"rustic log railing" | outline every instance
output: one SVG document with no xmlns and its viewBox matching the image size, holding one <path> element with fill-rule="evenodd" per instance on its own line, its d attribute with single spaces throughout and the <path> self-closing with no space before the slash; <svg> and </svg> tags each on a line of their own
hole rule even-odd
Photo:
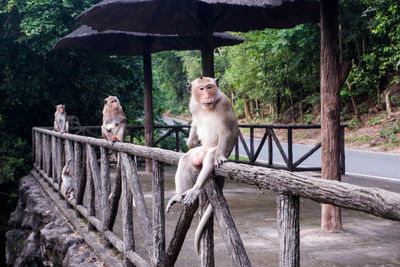
<svg viewBox="0 0 400 267">
<path fill-rule="evenodd" d="M 103 236 L 105 246 L 111 245 L 123 255 L 125 266 L 173 266 L 178 256 L 187 232 L 199 203 L 188 206 L 184 206 L 173 235 L 166 249 L 164 206 L 163 164 L 177 165 L 182 153 L 160 149 L 119 142 L 113 144 L 102 139 L 80 136 L 66 133 L 62 134 L 46 129 L 34 127 L 33 131 L 34 169 L 32 173 L 40 180 L 45 180 L 62 196 L 60 189 L 62 167 L 66 159 L 72 159 L 75 200 L 66 200 L 71 207 L 76 210 L 77 215 L 87 220 L 88 230 L 96 230 Z M 239 182 L 278 192 L 277 196 L 279 241 L 280 245 L 280 266 L 299 266 L 300 260 L 299 232 L 299 196 L 345 208 L 363 211 L 384 218 L 400 221 L 400 194 L 376 188 L 370 188 L 352 185 L 347 183 L 315 178 L 287 171 L 227 162 L 214 171 L 216 179 L 209 179 L 205 186 L 205 192 L 212 206 L 234 266 L 251 266 L 250 262 L 223 195 L 216 183 L 218 179 L 229 179 Z M 153 194 L 152 212 L 147 211 L 133 156 L 143 157 L 153 160 L 152 190 Z M 147 251 L 144 256 L 135 251 L 135 238 L 133 226 L 133 218 L 139 220 L 142 230 Z M 121 195 L 122 203 L 122 218 L 123 230 L 122 239 L 113 232 L 113 226 L 118 205 L 114 205 Z M 116 174 L 111 176 L 108 162 L 109 150 L 118 151 L 119 158 Z M 137 216 L 133 217 L 132 196 L 136 204 Z M 87 204 L 82 203 L 86 187 Z M 114 181 L 113 189 L 110 191 L 110 179 Z M 209 260 L 207 266 L 213 265 L 213 259 Z M 100 158 L 100 168 L 98 164 L 97 154 Z"/>
<path fill-rule="evenodd" d="M 320 129 L 321 125 L 253 125 L 241 124 L 239 126 L 241 130 L 248 129 L 249 133 L 249 142 L 247 142 L 240 131 L 238 141 L 233 152 L 234 156 L 233 162 L 280 169 L 285 169 L 291 171 L 321 171 L 321 166 L 309 166 L 305 167 L 300 165 L 314 153 L 322 147 L 320 142 L 313 147 L 307 152 L 294 161 L 293 152 L 293 131 L 307 129 Z M 181 141 L 183 137 L 187 137 L 190 129 L 190 125 L 157 125 L 153 128 L 160 131 L 160 137 L 153 141 L 155 147 L 168 137 L 172 135 L 175 139 L 175 151 L 181 151 Z M 94 137 L 98 137 L 100 132 L 100 126 L 85 126 L 73 129 L 75 134 L 86 135 Z M 340 156 L 341 161 L 340 164 L 342 173 L 345 173 L 345 160 L 344 137 L 345 133 L 344 129 L 348 125 L 341 125 L 340 138 L 341 147 Z M 129 137 L 130 143 L 134 143 L 134 137 L 143 136 L 144 126 L 128 126 L 127 129 Z M 287 149 L 286 152 L 275 132 L 278 128 L 287 130 Z M 280 164 L 274 163 L 274 151 L 273 147 L 274 143 L 285 164 Z M 264 133 L 257 147 L 255 145 L 255 137 L 254 135 L 255 129 L 261 129 Z M 262 161 L 258 159 L 263 149 L 267 149 L 267 161 Z M 242 153 L 245 153 L 246 160 L 240 158 L 240 148 L 242 148 Z"/>
</svg>

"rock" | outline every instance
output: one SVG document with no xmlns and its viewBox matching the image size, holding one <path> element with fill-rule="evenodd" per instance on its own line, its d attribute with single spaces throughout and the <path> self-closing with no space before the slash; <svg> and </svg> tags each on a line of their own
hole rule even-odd
<svg viewBox="0 0 400 267">
<path fill-rule="evenodd" d="M 19 198 L 16 210 L 10 215 L 9 224 L 9 230 L 6 234 L 6 261 L 8 266 L 81 266 L 102 266 L 102 262 L 97 257 L 85 243 L 83 239 L 76 233 L 68 222 L 51 202 L 44 196 L 40 186 L 32 176 L 28 175 L 21 179 L 19 187 Z"/>
</svg>

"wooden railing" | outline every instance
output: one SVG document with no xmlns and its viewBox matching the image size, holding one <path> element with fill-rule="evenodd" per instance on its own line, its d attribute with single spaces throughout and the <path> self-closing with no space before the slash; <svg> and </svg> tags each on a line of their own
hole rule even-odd
<svg viewBox="0 0 400 267">
<path fill-rule="evenodd" d="M 233 162 L 280 169 L 285 169 L 291 171 L 320 171 L 322 166 L 299 166 L 322 146 L 320 142 L 302 155 L 295 161 L 293 155 L 293 132 L 297 130 L 316 129 L 320 129 L 321 125 L 256 125 L 242 124 L 238 126 L 241 130 L 239 134 L 238 142 L 233 151 L 234 158 Z M 173 136 L 175 140 L 175 151 L 181 151 L 181 140 L 189 135 L 190 125 L 157 125 L 153 128 L 159 132 L 159 137 L 154 140 L 154 146 L 158 145 L 169 136 Z M 94 137 L 98 137 L 100 133 L 100 126 L 81 126 L 83 127 L 74 128 L 73 133 L 81 135 L 86 135 Z M 340 129 L 340 165 L 342 174 L 345 174 L 345 160 L 344 137 L 345 133 L 344 129 L 348 125 L 341 125 Z M 144 126 L 128 126 L 127 130 L 129 137 L 130 143 L 134 143 L 134 137 L 143 136 Z M 287 131 L 287 149 L 285 150 L 275 132 L 277 129 L 283 129 Z M 279 165 L 274 159 L 274 143 L 285 163 Z M 263 135 L 258 145 L 255 145 L 255 129 L 261 130 Z M 267 160 L 260 160 L 259 158 L 263 149 L 267 149 Z M 247 130 L 250 134 L 247 143 L 242 133 L 243 130 Z M 240 158 L 241 152 L 246 159 Z"/>
<path fill-rule="evenodd" d="M 62 134 L 46 129 L 34 127 L 33 131 L 34 159 L 34 171 L 40 179 L 47 181 L 60 195 L 61 169 L 66 159 L 73 158 L 73 174 L 75 199 L 67 202 L 76 212 L 78 216 L 84 217 L 87 221 L 88 229 L 100 232 L 104 240 L 104 244 L 116 248 L 124 257 L 124 262 L 127 267 L 132 263 L 138 266 L 173 266 L 176 260 L 195 212 L 198 206 L 197 202 L 189 206 L 184 206 L 173 235 L 166 249 L 164 206 L 164 177 L 163 164 L 176 165 L 183 153 L 119 142 L 113 144 L 101 139 L 70 134 Z M 384 218 L 400 221 L 400 194 L 376 188 L 370 188 L 310 177 L 288 171 L 228 162 L 213 171 L 216 179 L 209 179 L 204 188 L 207 197 L 213 207 L 214 213 L 234 266 L 251 266 L 244 247 L 223 195 L 215 181 L 222 179 L 228 179 L 277 192 L 278 206 L 278 223 L 280 250 L 279 254 L 280 266 L 300 266 L 299 229 L 299 196 L 345 208 L 363 211 Z M 153 160 L 152 190 L 153 194 L 152 212 L 147 211 L 133 156 L 143 157 Z M 132 220 L 132 195 L 139 215 L 134 217 L 140 221 L 147 253 L 143 255 L 135 251 L 135 239 Z M 118 207 L 119 196 L 122 200 L 122 239 L 114 233 L 113 228 Z M 115 176 L 111 178 L 108 159 L 110 150 L 118 152 L 119 162 Z M 203 248 L 202 253 L 208 259 L 202 262 L 203 266 L 213 266 L 213 252 Z M 114 189 L 110 189 L 110 177 L 114 182 Z M 87 195 L 87 204 L 83 203 L 84 191 Z M 98 166 L 97 154 L 100 159 L 100 166 Z M 117 186 L 120 179 L 121 187 Z"/>
</svg>

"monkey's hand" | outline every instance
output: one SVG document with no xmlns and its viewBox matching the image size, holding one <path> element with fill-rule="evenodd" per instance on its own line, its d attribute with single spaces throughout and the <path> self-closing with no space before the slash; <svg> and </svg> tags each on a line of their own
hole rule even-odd
<svg viewBox="0 0 400 267">
<path fill-rule="evenodd" d="M 175 195 L 169 200 L 169 201 L 166 208 L 166 212 L 170 212 L 169 211 L 175 203 L 181 203 L 183 199 L 183 194 L 177 195 L 179 194 Z"/>
<path fill-rule="evenodd" d="M 214 167 L 218 167 L 217 168 L 221 166 L 224 162 L 227 162 L 227 158 L 222 155 L 217 156 L 219 155 L 217 155 L 214 161 Z"/>
<path fill-rule="evenodd" d="M 186 143 L 187 145 L 190 149 L 196 147 L 197 147 L 197 143 L 196 141 L 192 139 L 188 139 Z"/>
<path fill-rule="evenodd" d="M 185 205 L 189 205 L 193 203 L 198 197 L 201 191 L 202 190 L 198 189 L 192 188 L 182 194 L 184 197 L 184 203 Z"/>
<path fill-rule="evenodd" d="M 105 127 L 107 131 L 110 131 L 118 126 L 118 124 L 116 123 L 108 123 L 110 124 L 106 124 Z"/>
</svg>

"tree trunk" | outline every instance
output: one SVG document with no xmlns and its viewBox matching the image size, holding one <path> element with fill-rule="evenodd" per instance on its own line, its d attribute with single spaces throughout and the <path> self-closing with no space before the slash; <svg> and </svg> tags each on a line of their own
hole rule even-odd
<svg viewBox="0 0 400 267">
<path fill-rule="evenodd" d="M 361 116 L 357 105 L 356 104 L 353 96 L 349 97 L 351 98 L 352 105 L 357 119 L 359 123 L 363 124 L 362 123 Z M 350 92 L 352 91 L 352 87 L 350 83 L 347 81 L 346 80 L 346 84 Z"/>
<path fill-rule="evenodd" d="M 383 93 L 385 94 L 386 110 L 388 117 L 389 118 L 391 117 L 392 105 L 391 106 L 390 95 L 390 90 L 387 90 Z"/>
<path fill-rule="evenodd" d="M 248 99 L 246 95 L 244 95 L 243 98 L 244 99 L 244 103 L 245 115 L 246 119 L 250 120 L 251 118 L 251 116 L 249 106 Z"/>
<path fill-rule="evenodd" d="M 320 26 L 321 32 L 321 121 L 322 159 L 322 179 L 341 181 L 340 166 L 340 72 L 340 67 L 338 55 L 338 0 L 321 0 Z M 340 230 L 342 227 L 341 223 L 340 208 L 323 203 L 321 217 L 322 215 L 321 229 L 330 231 Z"/>
</svg>

